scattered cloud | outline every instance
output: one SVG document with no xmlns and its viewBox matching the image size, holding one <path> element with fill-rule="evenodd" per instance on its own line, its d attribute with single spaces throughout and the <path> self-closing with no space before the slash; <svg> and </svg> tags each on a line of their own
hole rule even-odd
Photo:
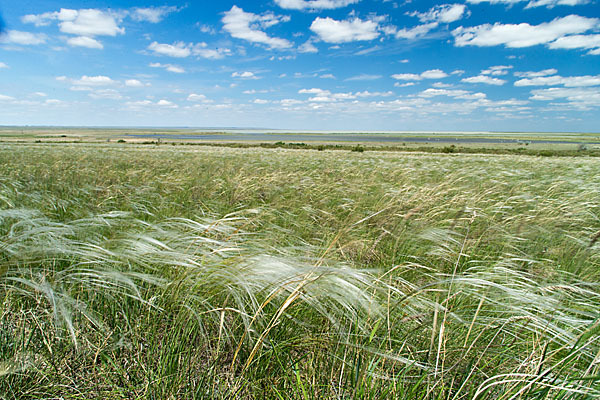
<svg viewBox="0 0 600 400">
<path fill-rule="evenodd" d="M 231 77 L 235 78 L 248 79 L 254 80 L 259 79 L 261 79 L 252 72 L 248 71 L 243 71 L 245 72 L 233 72 L 231 75 Z"/>
<path fill-rule="evenodd" d="M 187 101 L 193 102 L 208 103 L 212 102 L 212 101 L 208 99 L 205 95 L 192 93 L 187 97 Z"/>
<path fill-rule="evenodd" d="M 564 47 L 566 43 L 559 40 L 570 35 L 580 34 L 598 27 L 600 19 L 596 18 L 588 18 L 575 15 L 570 15 L 565 17 L 555 19 L 550 22 L 533 25 L 527 23 L 513 24 L 486 24 L 473 27 L 459 27 L 452 31 L 455 41 L 455 45 L 459 47 L 468 46 L 474 46 L 485 47 L 503 45 L 508 48 L 521 48 L 544 44 L 551 48 L 560 48 L 562 42 Z"/>
<path fill-rule="evenodd" d="M 45 43 L 47 39 L 46 35 L 14 30 L 8 30 L 2 35 L 0 35 L 0 43 L 12 44 L 23 45 L 39 45 Z"/>
<path fill-rule="evenodd" d="M 67 43 L 71 46 L 78 47 L 83 47 L 95 49 L 103 49 L 104 45 L 100 42 L 92 38 L 83 36 L 80 36 L 67 39 Z"/>
<path fill-rule="evenodd" d="M 9 68 L 7 64 L 3 62 L 0 62 L 0 69 L 2 69 Z"/>
<path fill-rule="evenodd" d="M 530 99 L 542 101 L 551 101 L 561 99 L 567 100 L 574 106 L 583 109 L 588 109 L 591 107 L 600 107 L 600 88 L 549 88 L 547 89 L 532 90 Z"/>
<path fill-rule="evenodd" d="M 90 76 L 84 75 L 79 79 L 71 80 L 71 83 L 78 86 L 105 86 L 114 85 L 118 83 L 118 82 L 114 80 L 109 77 L 100 75 L 98 76 Z"/>
<path fill-rule="evenodd" d="M 192 52 L 189 47 L 191 47 L 182 42 L 176 42 L 173 44 L 161 44 L 155 41 L 151 43 L 148 47 L 148 49 L 159 55 L 163 55 L 178 58 L 184 58 L 190 56 Z"/>
<path fill-rule="evenodd" d="M 550 76 L 543 76 L 523 79 L 519 80 L 514 83 L 515 86 L 552 86 L 561 85 L 567 87 L 577 87 L 600 86 L 600 75 L 592 76 L 588 75 L 584 76 L 580 76 L 564 77 L 556 75 Z"/>
<path fill-rule="evenodd" d="M 277 16 L 271 13 L 260 15 L 247 12 L 240 8 L 234 5 L 231 10 L 227 11 L 222 19 L 223 25 L 223 29 L 233 37 L 255 43 L 263 44 L 267 46 L 271 49 L 287 49 L 292 47 L 292 43 L 285 39 L 269 36 L 260 28 L 265 29 L 282 22 L 287 22 L 291 18 L 284 16 Z"/>
<path fill-rule="evenodd" d="M 409 29 L 405 28 L 399 30 L 395 33 L 395 37 L 399 39 L 415 39 L 423 37 L 429 33 L 432 30 L 438 27 L 440 25 L 436 22 L 426 24 L 417 26 Z"/>
<path fill-rule="evenodd" d="M 275 0 L 275 3 L 282 8 L 286 9 L 301 10 L 314 10 L 333 9 L 345 7 L 349 5 L 358 3 L 361 0 Z"/>
<path fill-rule="evenodd" d="M 522 2 L 529 1 L 525 8 L 533 8 L 543 6 L 550 8 L 560 5 L 570 6 L 574 6 L 589 3 L 589 0 L 467 0 L 468 3 L 475 4 L 485 3 L 496 4 L 500 4 L 513 5 Z"/>
<path fill-rule="evenodd" d="M 174 6 L 163 6 L 159 7 L 135 8 L 131 11 L 131 18 L 136 21 L 141 22 L 159 23 L 167 16 L 172 13 L 180 11 L 182 8 Z"/>
<path fill-rule="evenodd" d="M 125 86 L 137 88 L 147 86 L 147 85 L 136 79 L 130 79 L 125 81 Z"/>
<path fill-rule="evenodd" d="M 162 68 L 170 72 L 177 73 L 186 73 L 185 69 L 179 66 L 171 64 L 151 63 L 148 65 L 153 68 Z"/>
<path fill-rule="evenodd" d="M 97 36 L 109 36 L 113 37 L 125 33 L 125 29 L 119 26 L 122 19 L 123 14 L 114 13 L 110 11 L 104 11 L 96 9 L 82 9 L 78 10 L 68 9 L 61 9 L 60 11 L 26 15 L 22 18 L 22 23 L 30 23 L 36 26 L 46 26 L 54 21 L 58 21 L 59 30 L 64 33 L 74 35 L 77 37 L 67 39 L 67 43 L 72 46 L 86 47 L 91 48 L 100 49 L 104 46 L 97 40 L 93 38 Z"/>
<path fill-rule="evenodd" d="M 425 79 L 439 79 L 444 78 L 448 76 L 445 72 L 439 69 L 429 70 L 424 72 L 420 74 L 408 73 L 398 74 L 394 74 L 391 76 L 393 79 L 405 81 L 419 81 Z"/>
<path fill-rule="evenodd" d="M 380 35 L 378 30 L 379 26 L 378 22 L 374 19 L 363 20 L 356 18 L 349 20 L 338 21 L 328 17 L 325 18 L 317 17 L 310 26 L 310 30 L 317 34 L 320 39 L 328 43 L 346 43 L 356 41 L 366 41 L 376 39 Z"/>
<path fill-rule="evenodd" d="M 474 76 L 466 78 L 464 78 L 460 81 L 467 83 L 473 83 L 475 84 L 480 83 L 490 85 L 501 86 L 505 84 L 506 82 L 507 81 L 499 78 L 495 78 L 488 75 L 477 75 L 479 76 Z"/>
<path fill-rule="evenodd" d="M 300 46 L 299 45 L 298 51 L 301 53 L 317 53 L 318 51 L 317 47 L 313 45 L 314 44 L 310 41 L 308 41 L 306 42 Z"/>
<path fill-rule="evenodd" d="M 344 80 L 347 81 L 370 81 L 377 80 L 382 78 L 382 75 L 362 74 L 358 75 L 355 75 Z"/>
<path fill-rule="evenodd" d="M 485 75 L 500 76 L 508 74 L 508 70 L 513 68 L 513 66 L 497 65 L 499 66 L 492 66 L 485 70 L 482 70 L 480 74 Z"/>
<path fill-rule="evenodd" d="M 463 18 L 463 16 L 468 16 L 469 14 L 464 4 L 446 4 L 433 7 L 429 11 L 422 13 L 417 12 L 407 13 L 408 15 L 419 18 L 420 21 L 424 23 L 434 22 L 439 23 L 449 23 L 454 22 Z"/>
<path fill-rule="evenodd" d="M 445 89 L 429 88 L 419 93 L 419 97 L 429 98 L 439 96 L 445 96 L 460 99 L 472 100 L 485 99 L 486 95 L 480 92 L 474 93 L 464 90 L 455 90 Z"/>
<path fill-rule="evenodd" d="M 594 34 L 592 35 L 574 35 L 562 37 L 553 42 L 548 45 L 549 48 L 554 49 L 591 49 L 588 54 L 595 55 L 600 55 L 600 34 Z"/>
<path fill-rule="evenodd" d="M 539 71 L 519 72 L 515 72 L 514 75 L 518 77 L 531 78 L 541 77 L 544 76 L 553 75 L 557 73 L 558 72 L 556 69 L 552 68 L 551 69 L 547 69 Z"/>
</svg>

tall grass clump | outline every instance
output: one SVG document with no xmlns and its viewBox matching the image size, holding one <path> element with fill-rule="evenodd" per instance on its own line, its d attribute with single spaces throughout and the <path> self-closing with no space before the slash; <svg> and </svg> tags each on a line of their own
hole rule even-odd
<svg viewBox="0 0 600 400">
<path fill-rule="evenodd" d="M 598 166 L 594 159 L 565 159 L 501 156 L 398 154 L 369 152 L 357 158 L 343 153 L 265 149 L 93 146 L 30 146 L 0 149 L 0 292 L 3 298 L 0 322 L 0 398 L 188 398 L 373 399 L 396 398 L 451 399 L 585 399 L 600 396 L 600 301 L 598 249 L 600 182 L 594 173 Z"/>
</svg>

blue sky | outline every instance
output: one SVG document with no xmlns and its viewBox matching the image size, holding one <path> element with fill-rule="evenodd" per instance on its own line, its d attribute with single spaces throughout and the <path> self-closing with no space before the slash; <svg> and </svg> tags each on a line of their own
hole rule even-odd
<svg viewBox="0 0 600 400">
<path fill-rule="evenodd" d="M 600 8 L 597 0 L 472 0 L 453 2 L 374 0 L 298 0 L 187 2 L 33 0 L 0 4 L 6 30 L 0 38 L 0 125 L 261 127 L 305 130 L 568 131 L 600 131 Z"/>
</svg>

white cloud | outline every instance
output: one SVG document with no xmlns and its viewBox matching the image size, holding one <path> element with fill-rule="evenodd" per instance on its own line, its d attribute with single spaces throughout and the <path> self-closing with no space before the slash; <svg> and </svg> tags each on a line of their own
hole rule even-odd
<svg viewBox="0 0 600 400">
<path fill-rule="evenodd" d="M 404 28 L 396 32 L 395 37 L 399 39 L 414 39 L 419 38 L 424 36 L 432 30 L 440 25 L 436 22 L 426 24 L 417 26 L 413 28 L 409 29 Z"/>
<path fill-rule="evenodd" d="M 589 52 L 589 54 L 597 54 L 598 51 L 600 51 L 600 34 L 596 34 L 592 35 L 573 35 L 560 38 L 553 42 L 548 45 L 549 48 L 554 49 L 575 49 L 579 48 L 586 49 L 596 49 Z"/>
<path fill-rule="evenodd" d="M 191 51 L 188 45 L 182 42 L 176 42 L 173 44 L 161 44 L 155 41 L 151 43 L 147 48 L 152 51 L 156 54 L 162 55 L 179 58 L 183 58 L 187 57 L 191 55 Z"/>
<path fill-rule="evenodd" d="M 301 53 L 317 53 L 318 51 L 317 47 L 315 47 L 311 41 L 308 41 L 306 42 L 300 46 L 299 45 L 298 51 Z"/>
<path fill-rule="evenodd" d="M 9 68 L 8 65 L 3 62 L 0 62 L 0 69 L 7 68 Z"/>
<path fill-rule="evenodd" d="M 231 55 L 231 50 L 227 48 L 208 48 L 207 43 L 203 42 L 197 44 L 192 47 L 192 52 L 193 54 L 206 59 L 210 59 L 214 60 L 223 58 L 226 56 Z"/>
<path fill-rule="evenodd" d="M 270 101 L 262 99 L 254 99 L 252 102 L 252 103 L 261 105 L 270 103 Z"/>
<path fill-rule="evenodd" d="M 533 90 L 531 100 L 550 101 L 559 99 L 563 99 L 567 100 L 577 107 L 587 109 L 590 107 L 600 107 L 600 88 L 550 88 L 546 89 Z"/>
<path fill-rule="evenodd" d="M 44 26 L 48 25 L 53 21 L 58 21 L 59 30 L 64 33 L 75 35 L 76 37 L 67 40 L 68 45 L 99 49 L 103 48 L 102 44 L 93 37 L 100 36 L 114 36 L 125 33 L 125 29 L 119 26 L 123 13 L 119 14 L 95 9 L 82 9 L 78 10 L 70 9 L 62 9 L 57 12 L 49 12 L 37 15 L 33 14 L 27 15 L 21 18 L 24 23 L 31 23 L 37 26 Z"/>
<path fill-rule="evenodd" d="M 525 8 L 530 8 L 544 6 L 551 8 L 558 5 L 573 6 L 589 3 L 589 0 L 467 0 L 468 3 L 477 4 L 484 3 L 513 5 L 514 4 L 526 1 L 530 1 Z"/>
<path fill-rule="evenodd" d="M 177 73 L 186 73 L 185 69 L 179 66 L 171 64 L 151 63 L 148 65 L 153 68 L 163 68 L 170 72 Z"/>
<path fill-rule="evenodd" d="M 125 85 L 128 87 L 144 87 L 145 85 L 140 81 L 136 79 L 130 79 L 125 81 Z"/>
<path fill-rule="evenodd" d="M 42 44 L 46 42 L 47 38 L 44 34 L 36 34 L 29 32 L 20 31 L 12 30 L 7 30 L 4 35 L 0 35 L 0 43 L 16 44 L 21 45 L 38 45 Z"/>
<path fill-rule="evenodd" d="M 363 20 L 356 18 L 349 20 L 338 21 L 328 17 L 324 18 L 318 17 L 311 24 L 310 29 L 319 36 L 320 39 L 329 43 L 344 43 L 356 41 L 373 40 L 379 36 L 378 30 L 379 26 L 378 22 L 374 20 Z"/>
<path fill-rule="evenodd" d="M 134 8 L 131 13 L 131 17 L 136 21 L 143 21 L 153 23 L 157 23 L 163 20 L 167 16 L 172 13 L 180 10 L 180 8 L 173 6 L 170 7 L 166 6 L 160 7 Z"/>
<path fill-rule="evenodd" d="M 479 76 L 467 77 L 469 78 L 464 78 L 460 81 L 470 83 L 482 83 L 484 84 L 500 86 L 505 84 L 506 82 L 507 81 L 499 78 L 494 78 L 488 75 L 477 75 Z"/>
<path fill-rule="evenodd" d="M 90 97 L 96 99 L 103 99 L 118 100 L 122 98 L 121 94 L 116 90 L 112 89 L 100 89 L 92 91 L 89 95 Z"/>
<path fill-rule="evenodd" d="M 177 105 L 170 101 L 164 99 L 160 99 L 156 104 L 157 106 L 169 108 L 178 108 L 178 105 Z"/>
<path fill-rule="evenodd" d="M 103 47 L 102 43 L 92 38 L 83 36 L 79 36 L 77 37 L 70 38 L 67 40 L 67 44 L 71 46 L 79 47 L 83 47 L 95 49 L 103 49 Z"/>
<path fill-rule="evenodd" d="M 118 83 L 118 82 L 114 80 L 109 77 L 100 75 L 98 76 L 91 76 L 83 75 L 80 79 L 71 81 L 74 85 L 83 86 L 105 86 L 114 85 Z"/>
<path fill-rule="evenodd" d="M 201 94 L 192 93 L 187 97 L 187 101 L 194 102 L 198 102 L 207 103 L 212 101 L 208 100 L 206 96 Z"/>
<path fill-rule="evenodd" d="M 0 101 L 11 101 L 16 99 L 13 97 L 0 94 Z"/>
<path fill-rule="evenodd" d="M 235 78 L 248 79 L 254 79 L 254 80 L 259 79 L 261 79 L 252 72 L 248 71 L 243 71 L 245 72 L 235 72 L 231 74 L 231 77 Z"/>
<path fill-rule="evenodd" d="M 433 69 L 435 70 L 430 70 L 426 71 L 421 74 L 421 77 L 425 79 L 441 79 L 449 76 L 448 75 L 448 74 L 439 69 Z"/>
<path fill-rule="evenodd" d="M 464 4 L 445 4 L 443 5 L 439 5 L 432 8 L 428 11 L 423 13 L 416 12 L 408 13 L 408 15 L 418 17 L 421 22 L 425 23 L 430 22 L 445 23 L 449 23 L 454 22 L 460 19 L 465 15 L 466 7 Z"/>
<path fill-rule="evenodd" d="M 486 47 L 490 46 L 503 45 L 509 48 L 520 48 L 533 46 L 543 44 L 549 45 L 553 42 L 568 35 L 579 34 L 598 27 L 600 19 L 596 18 L 588 18 L 575 15 L 570 15 L 562 18 L 556 18 L 550 22 L 537 25 L 531 25 L 527 23 L 515 24 L 503 24 L 497 23 L 493 25 L 487 24 L 471 27 L 460 27 L 452 31 L 455 38 L 455 45 L 460 47 L 465 46 L 473 46 Z"/>
<path fill-rule="evenodd" d="M 227 11 L 222 19 L 224 25 L 223 29 L 229 33 L 232 37 L 245 40 L 254 43 L 266 44 L 270 49 L 286 49 L 293 46 L 288 40 L 269 36 L 259 28 L 265 29 L 276 24 L 289 21 L 289 17 L 276 16 L 271 13 L 260 15 L 246 12 L 242 9 L 234 5 L 231 10 Z"/>
<path fill-rule="evenodd" d="M 445 72 L 439 69 L 435 69 L 426 71 L 420 74 L 406 73 L 400 74 L 396 74 L 390 75 L 393 79 L 405 81 L 419 81 L 425 79 L 439 79 L 444 78 L 448 76 Z"/>
<path fill-rule="evenodd" d="M 486 99 L 486 95 L 480 92 L 476 93 L 468 92 L 470 91 L 460 90 L 441 89 L 433 88 L 429 88 L 419 93 L 419 97 L 429 98 L 439 96 L 445 96 L 459 99 L 474 100 Z"/>
<path fill-rule="evenodd" d="M 588 75 L 584 76 L 562 77 L 557 75 L 551 76 L 544 76 L 518 80 L 513 84 L 516 86 L 549 86 L 562 85 L 566 87 L 577 87 L 596 86 L 600 86 L 600 75 L 592 76 Z"/>
<path fill-rule="evenodd" d="M 508 70 L 513 68 L 513 66 L 497 65 L 499 66 L 492 66 L 485 70 L 481 70 L 481 74 L 485 75 L 500 76 L 508 74 Z"/>
<path fill-rule="evenodd" d="M 361 74 L 359 75 L 353 76 L 349 78 L 345 79 L 345 81 L 369 81 L 381 79 L 382 77 L 381 75 Z"/>
<path fill-rule="evenodd" d="M 549 68 L 551 69 L 547 69 L 539 71 L 519 72 L 515 72 L 515 76 L 527 78 L 533 78 L 551 75 L 557 74 L 555 73 L 559 72 L 553 68 Z"/>
<path fill-rule="evenodd" d="M 319 76 L 319 78 L 324 79 L 336 79 L 336 77 L 332 74 L 328 73 L 330 74 L 324 74 Z"/>
<path fill-rule="evenodd" d="M 59 14 L 58 18 L 61 22 L 59 24 L 61 32 L 82 36 L 114 36 L 125 33 L 125 29 L 118 26 L 117 17 L 109 12 L 105 12 L 95 9 L 83 9 L 81 10 L 61 10 L 62 16 Z"/>
<path fill-rule="evenodd" d="M 275 3 L 282 8 L 287 9 L 301 10 L 310 9 L 315 10 L 330 9 L 334 9 L 348 6 L 348 5 L 357 3 L 361 0 L 275 0 Z"/>
</svg>

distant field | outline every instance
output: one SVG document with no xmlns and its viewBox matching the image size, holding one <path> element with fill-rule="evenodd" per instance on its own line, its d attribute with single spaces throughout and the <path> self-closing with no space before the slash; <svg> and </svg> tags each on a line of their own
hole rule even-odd
<svg viewBox="0 0 600 400">
<path fill-rule="evenodd" d="M 160 141 L 167 143 L 264 143 L 283 142 L 292 143 L 305 142 L 310 144 L 321 143 L 337 144 L 360 143 L 375 146 L 423 146 L 438 147 L 452 144 L 471 147 L 492 148 L 514 148 L 531 145 L 536 148 L 551 149 L 572 149 L 582 144 L 600 148 L 600 133 L 542 133 L 528 132 L 524 133 L 514 132 L 312 132 L 308 131 L 300 132 L 277 130 L 249 130 L 186 129 L 152 128 L 146 129 L 122 128 L 66 128 L 2 127 L 0 131 L 0 141 L 35 141 L 48 142 L 61 141 L 100 142 L 124 140 L 127 142 Z"/>
<path fill-rule="evenodd" d="M 21 133 L 5 128 L 0 137 L 0 221 L 0 289 L 3 299 L 0 321 L 0 398 L 112 398 L 445 399 L 591 399 L 600 396 L 600 161 L 598 157 L 543 157 L 485 154 L 436 154 L 344 149 L 239 148 L 128 143 L 132 131 L 25 130 Z M 544 136 L 592 143 L 598 136 L 581 134 Z M 82 143 L 51 144 L 48 140 L 78 140 Z"/>
</svg>

